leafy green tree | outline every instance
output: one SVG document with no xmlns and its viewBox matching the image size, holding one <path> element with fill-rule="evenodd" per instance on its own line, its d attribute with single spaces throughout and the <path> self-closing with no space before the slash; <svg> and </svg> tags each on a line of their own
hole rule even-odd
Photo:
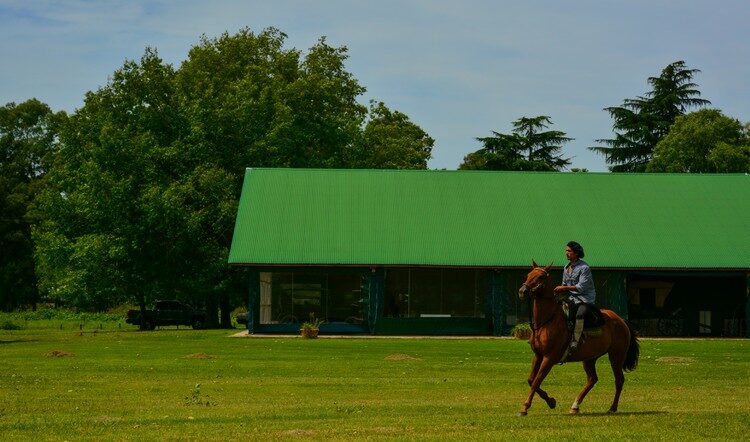
<svg viewBox="0 0 750 442">
<path fill-rule="evenodd" d="M 49 179 L 53 187 L 38 199 L 48 218 L 34 232 L 42 289 L 78 307 L 100 309 L 132 299 L 142 306 L 157 298 L 177 298 L 204 305 L 208 311 L 208 325 L 216 325 L 219 308 L 222 326 L 229 326 L 231 305 L 246 302 L 244 272 L 226 265 L 244 173 L 247 167 L 353 167 L 365 140 L 381 143 L 387 138 L 405 143 L 410 136 L 431 147 L 431 140 L 402 114 L 389 112 L 384 105 L 371 120 L 373 137 L 364 137 L 367 109 L 355 100 L 365 91 L 345 68 L 346 48 L 330 47 L 323 38 L 304 55 L 298 49 L 284 49 L 285 35 L 272 27 L 257 34 L 247 29 L 214 39 L 202 38 L 177 71 L 162 62 L 155 50 L 148 49 L 139 62 L 127 61 L 104 88 L 86 95 L 85 104 L 70 119 L 61 132 L 62 146 Z M 411 158 L 401 164 L 419 164 Z"/>
<path fill-rule="evenodd" d="M 515 170 L 538 171 L 560 171 L 571 164 L 570 158 L 563 158 L 561 153 L 562 145 L 572 140 L 563 131 L 544 131 L 552 124 L 548 116 L 539 116 L 535 117 L 523 117 L 513 122 L 513 131 L 509 134 L 494 132 L 492 137 L 476 138 L 483 144 L 483 148 L 467 155 L 459 168 L 465 170 Z"/>
<path fill-rule="evenodd" d="M 328 46 L 323 38 L 304 57 L 296 49 L 283 49 L 286 35 L 270 27 L 257 35 L 245 28 L 235 35 L 223 34 L 220 38 L 212 39 L 203 38 L 200 44 L 192 48 L 177 74 L 177 88 L 191 128 L 186 144 L 205 162 L 214 162 L 238 178 L 233 192 L 238 196 L 245 167 L 345 167 L 364 120 L 367 109 L 355 100 L 365 90 L 344 67 L 347 49 Z"/>
<path fill-rule="evenodd" d="M 191 156 L 198 164 L 206 164 L 225 172 L 231 181 L 224 192 L 235 205 L 239 199 L 245 167 L 299 167 L 336 168 L 351 167 L 356 145 L 359 141 L 367 109 L 356 100 L 365 90 L 345 68 L 347 49 L 330 47 L 322 37 L 304 56 L 299 50 L 283 48 L 287 36 L 273 27 L 256 34 L 246 28 L 234 35 L 225 34 L 213 39 L 203 38 L 199 44 L 191 49 L 188 57 L 176 74 L 176 89 L 189 130 L 183 141 Z M 229 324 L 230 293 L 242 294 L 236 302 L 245 302 L 245 288 L 231 290 L 240 279 L 241 270 L 227 268 L 226 260 L 231 242 L 235 212 L 215 222 L 213 228 L 221 233 L 214 242 L 224 257 L 217 261 L 224 268 L 215 270 L 221 290 L 206 299 L 209 312 L 216 310 L 216 299 L 221 305 L 222 323 Z"/>
<path fill-rule="evenodd" d="M 648 164 L 647 171 L 652 172 L 750 172 L 750 141 L 743 125 L 738 120 L 725 116 L 717 109 L 703 109 L 677 118 L 667 135 L 657 144 L 652 161 Z"/>
<path fill-rule="evenodd" d="M 9 103 L 0 108 L 0 252 L 0 309 L 11 310 L 19 306 L 35 304 L 38 299 L 38 294 L 31 234 L 31 226 L 39 222 L 39 213 L 33 209 L 33 199 L 44 187 L 49 158 L 56 148 L 56 123 L 64 118 L 64 114 L 55 115 L 45 103 L 32 99 L 20 104 Z"/>
<path fill-rule="evenodd" d="M 179 139 L 185 127 L 178 113 L 172 87 L 173 69 L 163 63 L 154 50 L 148 49 L 138 64 L 130 60 L 114 74 L 108 85 L 86 96 L 84 106 L 75 113 L 61 131 L 61 147 L 49 175 L 50 188 L 38 199 L 47 217 L 34 232 L 41 289 L 79 308 L 101 310 L 128 300 L 134 300 L 143 305 L 155 297 L 186 293 L 193 281 L 180 277 L 193 274 L 199 269 L 191 247 L 197 242 L 183 213 L 175 214 L 180 211 L 178 196 L 169 192 L 189 170 L 181 159 Z"/>
<path fill-rule="evenodd" d="M 653 154 L 654 147 L 669 131 L 677 116 L 683 115 L 690 107 L 697 107 L 710 104 L 708 100 L 702 99 L 693 78 L 700 71 L 696 69 L 688 69 L 684 61 L 678 61 L 670 64 L 663 69 L 659 77 L 649 77 L 647 82 L 653 88 L 643 96 L 632 99 L 625 99 L 622 105 L 605 108 L 614 120 L 613 127 L 615 138 L 595 140 L 605 146 L 595 146 L 588 148 L 604 155 L 611 171 L 616 172 L 635 172 L 644 171 Z"/>
<path fill-rule="evenodd" d="M 434 141 L 425 131 L 411 121 L 408 116 L 398 111 L 391 111 L 384 103 L 371 101 L 370 106 L 369 118 L 363 130 L 361 140 L 355 147 L 355 156 L 350 167 L 378 169 L 426 169 Z"/>
</svg>

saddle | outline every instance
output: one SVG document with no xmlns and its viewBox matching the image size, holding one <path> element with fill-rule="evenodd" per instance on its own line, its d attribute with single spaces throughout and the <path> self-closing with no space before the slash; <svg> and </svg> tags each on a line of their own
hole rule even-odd
<svg viewBox="0 0 750 442">
<path fill-rule="evenodd" d="M 602 314 L 600 309 L 593 304 L 587 304 L 587 312 L 584 318 L 584 333 L 592 335 L 601 333 L 601 328 L 607 321 L 607 317 Z M 570 330 L 572 330 L 576 321 L 575 314 L 575 310 L 568 305 L 568 325 Z"/>
</svg>

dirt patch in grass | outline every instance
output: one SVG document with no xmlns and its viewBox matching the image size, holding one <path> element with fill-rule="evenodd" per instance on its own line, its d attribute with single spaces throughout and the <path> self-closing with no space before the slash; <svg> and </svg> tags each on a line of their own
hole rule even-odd
<svg viewBox="0 0 750 442">
<path fill-rule="evenodd" d="M 282 435 L 287 436 L 308 437 L 313 436 L 317 433 L 315 431 L 311 430 L 296 429 L 292 429 L 292 430 L 285 431 L 280 434 Z"/>
<path fill-rule="evenodd" d="M 112 417 L 113 416 L 102 415 L 104 416 L 99 416 L 94 420 L 97 422 L 105 424 L 111 424 L 113 423 L 122 421 L 122 418 Z"/>
<path fill-rule="evenodd" d="M 213 359 L 216 357 L 215 356 L 204 353 L 195 353 L 186 356 L 183 358 L 190 359 Z"/>
<path fill-rule="evenodd" d="M 394 361 L 403 361 L 416 360 L 420 360 L 420 358 L 418 358 L 411 356 L 407 354 L 392 354 L 384 358 L 385 360 Z"/>
<path fill-rule="evenodd" d="M 666 356 L 668 357 L 662 357 L 655 359 L 657 363 L 658 362 L 668 364 L 689 364 L 697 361 L 694 358 L 688 357 Z"/>
<path fill-rule="evenodd" d="M 60 350 L 53 350 L 44 354 L 45 357 L 57 358 L 68 357 L 73 357 L 74 355 L 73 353 L 67 352 Z"/>
<path fill-rule="evenodd" d="M 375 427 L 371 429 L 372 432 L 382 434 L 393 434 L 398 433 L 401 431 L 397 428 L 393 427 Z"/>
</svg>

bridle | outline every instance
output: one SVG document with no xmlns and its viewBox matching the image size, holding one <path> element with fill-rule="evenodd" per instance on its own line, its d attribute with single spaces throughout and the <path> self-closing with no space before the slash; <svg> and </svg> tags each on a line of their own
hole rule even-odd
<svg viewBox="0 0 750 442">
<path fill-rule="evenodd" d="M 550 276 L 548 271 L 541 267 L 535 267 L 543 272 L 543 278 L 531 288 L 527 287 L 526 283 L 524 282 L 519 290 L 520 293 L 523 293 L 527 300 L 529 308 L 529 325 L 532 331 L 532 333 L 541 328 L 553 320 L 555 316 L 555 311 L 546 320 L 535 326 L 533 322 L 533 303 L 535 299 L 542 299 L 544 293 L 541 289 L 545 286 Z M 526 293 L 530 293 L 527 296 Z"/>
<path fill-rule="evenodd" d="M 535 285 L 532 287 L 528 287 L 525 282 L 524 282 L 519 290 L 519 293 L 524 293 L 524 297 L 528 297 L 528 299 L 540 297 L 539 289 L 543 287 L 546 283 L 546 280 L 548 280 L 550 275 L 549 275 L 548 271 L 541 267 L 535 267 L 539 270 L 544 273 L 544 278 Z M 527 291 L 531 296 L 526 295 Z"/>
</svg>

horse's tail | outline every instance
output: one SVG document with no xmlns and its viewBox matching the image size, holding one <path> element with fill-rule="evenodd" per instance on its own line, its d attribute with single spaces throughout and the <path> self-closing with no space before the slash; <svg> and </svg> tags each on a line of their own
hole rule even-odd
<svg viewBox="0 0 750 442">
<path fill-rule="evenodd" d="M 640 353 L 639 342 L 634 331 L 630 325 L 627 321 L 626 324 L 630 333 L 630 341 L 623 367 L 626 372 L 635 370 L 638 364 L 639 356 Z"/>
</svg>

